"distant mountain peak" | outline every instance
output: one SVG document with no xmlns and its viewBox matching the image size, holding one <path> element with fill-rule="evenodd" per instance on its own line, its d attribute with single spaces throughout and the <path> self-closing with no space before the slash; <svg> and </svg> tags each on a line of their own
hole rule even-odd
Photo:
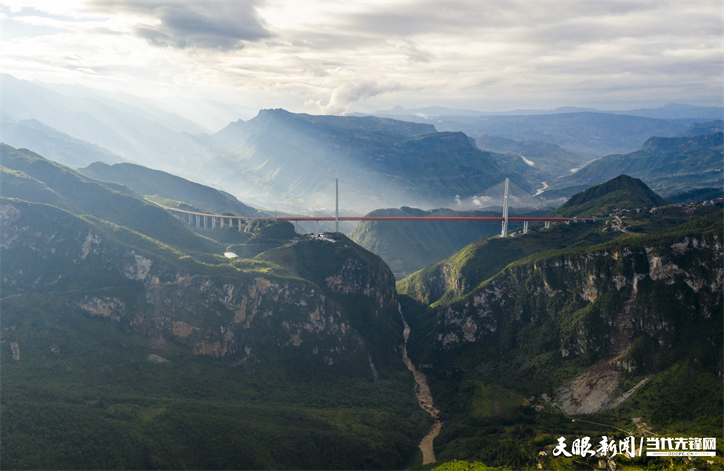
<svg viewBox="0 0 724 471">
<path fill-rule="evenodd" d="M 615 209 L 631 209 L 643 207 L 662 206 L 666 205 L 665 201 L 648 187 L 642 180 L 625 175 L 621 175 L 599 185 L 595 186 L 575 195 L 555 212 L 565 217 L 581 216 L 606 216 Z"/>
</svg>

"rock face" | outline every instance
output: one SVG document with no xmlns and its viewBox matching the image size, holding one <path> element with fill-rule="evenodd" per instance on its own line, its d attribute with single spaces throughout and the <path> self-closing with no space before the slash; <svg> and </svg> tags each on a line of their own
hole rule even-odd
<svg viewBox="0 0 724 471">
<path fill-rule="evenodd" d="M 427 313 L 436 319 L 430 336 L 434 345 L 433 356 L 419 360 L 446 363 L 471 348 L 484 357 L 486 351 L 493 357 L 505 356 L 508 362 L 537 377 L 536 371 L 553 371 L 562 364 L 584 366 L 583 373 L 563 384 L 548 382 L 548 387 L 555 386 L 553 403 L 570 414 L 588 414 L 618 406 L 630 396 L 645 380 L 626 391 L 621 390 L 624 373 L 634 378 L 654 374 L 675 359 L 690 361 L 710 371 L 722 372 L 721 357 L 715 352 L 721 349 L 721 326 L 724 308 L 721 296 L 724 285 L 724 270 L 720 264 L 724 253 L 720 217 L 707 217 L 688 229 L 616 241 L 586 249 L 548 252 L 512 264 L 498 274 L 451 301 L 433 304 Z M 446 278 L 445 285 L 449 287 L 455 284 Z"/>
<path fill-rule="evenodd" d="M 480 341 L 503 328 L 519 327 L 564 316 L 573 322 L 570 326 L 559 331 L 560 356 L 589 354 L 600 358 L 610 352 L 622 353 L 637 335 L 646 334 L 666 343 L 675 332 L 678 322 L 693 322 L 709 319 L 713 313 L 721 311 L 722 268 L 718 262 L 724 254 L 720 234 L 710 233 L 702 237 L 686 236 L 660 240 L 653 244 L 632 244 L 623 249 L 612 243 L 609 248 L 598 249 L 579 254 L 552 255 L 527 263 L 515 264 L 469 293 L 460 302 L 437 309 L 436 342 L 440 348 L 451 348 L 456 345 Z"/>
<path fill-rule="evenodd" d="M 11 342 L 11 348 L 12 356 L 13 360 L 20 360 L 20 351 L 19 346 L 17 342 Z"/>
<path fill-rule="evenodd" d="M 387 313 L 395 313 L 397 303 L 393 275 L 380 260 L 347 240 L 342 252 L 336 256 L 334 244 L 308 241 L 296 246 L 339 263 L 309 268 L 306 276 L 314 281 L 289 275 L 281 267 L 260 261 L 261 269 L 238 269 L 225 260 L 217 265 L 201 264 L 182 254 L 154 244 L 135 234 L 128 246 L 104 225 L 83 219 L 49 206 L 6 199 L 0 208 L 4 231 L 3 246 L 5 252 L 3 284 L 8 294 L 24 294 L 32 290 L 57 291 L 70 287 L 80 287 L 67 307 L 80 314 L 107 318 L 119 327 L 152 339 L 171 340 L 185 347 L 190 354 L 218 357 L 235 356 L 253 363 L 273 358 L 277 361 L 311 364 L 323 369 L 343 368 L 346 374 L 370 376 L 370 359 L 378 363 L 376 351 L 369 351 L 368 339 L 359 333 L 367 316 L 372 324 L 385 325 Z M 356 307 L 363 307 L 366 312 L 357 312 Z"/>
</svg>

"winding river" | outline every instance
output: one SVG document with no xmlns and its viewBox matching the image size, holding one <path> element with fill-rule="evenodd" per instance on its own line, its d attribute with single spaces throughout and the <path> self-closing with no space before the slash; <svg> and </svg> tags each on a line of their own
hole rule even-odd
<svg viewBox="0 0 724 471">
<path fill-rule="evenodd" d="M 409 326 L 403 318 L 404 328 L 403 334 L 405 343 L 403 349 L 403 361 L 407 367 L 413 374 L 417 384 L 416 389 L 416 396 L 420 407 L 431 415 L 435 421 L 429 433 L 420 442 L 419 447 L 423 454 L 423 465 L 436 462 L 433 446 L 433 440 L 439 434 L 442 424 L 439 418 L 439 410 L 434 407 L 432 396 L 426 380 L 425 374 L 417 370 L 407 355 L 407 351 L 406 347 L 410 332 Z"/>
</svg>

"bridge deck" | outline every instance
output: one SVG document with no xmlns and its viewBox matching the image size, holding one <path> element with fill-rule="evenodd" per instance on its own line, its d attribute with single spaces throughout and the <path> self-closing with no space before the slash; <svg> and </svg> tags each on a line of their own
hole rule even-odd
<svg viewBox="0 0 724 471">
<path fill-rule="evenodd" d="M 505 217 L 464 217 L 460 216 L 448 217 L 384 216 L 347 216 L 338 218 L 339 221 L 458 221 L 503 222 Z M 286 216 L 282 217 L 262 216 L 232 216 L 189 211 L 158 205 L 170 211 L 186 214 L 217 218 L 251 220 L 258 220 L 297 221 L 312 221 L 317 222 L 338 220 L 332 216 Z M 596 218 L 566 217 L 508 217 L 508 222 L 555 222 L 578 221 L 589 221 L 596 220 Z"/>
</svg>

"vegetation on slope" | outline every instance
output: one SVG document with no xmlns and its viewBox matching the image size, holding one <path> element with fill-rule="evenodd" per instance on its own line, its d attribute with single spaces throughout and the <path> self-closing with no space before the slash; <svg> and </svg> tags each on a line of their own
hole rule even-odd
<svg viewBox="0 0 724 471">
<path fill-rule="evenodd" d="M 217 214 L 227 212 L 242 216 L 255 216 L 259 215 L 258 211 L 238 201 L 234 196 L 222 191 L 190 181 L 163 171 L 155 170 L 134 164 L 126 163 L 110 165 L 101 162 L 97 162 L 77 171 L 97 180 L 115 182 L 124 185 L 142 195 L 157 195 L 167 199 L 184 202 L 189 204 L 196 208 Z"/>
<path fill-rule="evenodd" d="M 59 164 L 50 161 L 29 151 L 18 150 L 1 144 L 0 153 L 3 167 L 21 172 L 44 184 L 63 198 L 54 200 L 62 208 L 77 214 L 87 214 L 131 229 L 174 247 L 193 252 L 204 252 L 221 253 L 222 248 L 216 243 L 190 231 L 187 225 L 158 206 L 144 200 L 127 188 L 115 183 L 102 183 L 80 174 Z M 25 190 L 17 185 L 2 188 L 2 196 L 22 198 L 29 197 L 31 190 Z M 28 179 L 27 184 L 36 187 L 35 183 Z"/>
<path fill-rule="evenodd" d="M 348 237 L 363 247 L 380 256 L 390 266 L 398 280 L 420 269 L 446 257 L 478 238 L 500 231 L 500 223 L 425 221 L 400 221 L 396 222 L 376 221 L 362 221 Z M 472 215 L 472 212 L 461 212 L 445 209 L 425 211 L 413 208 L 405 207 L 398 209 L 385 209 L 372 211 L 368 216 L 378 216 L 427 217 L 436 216 L 443 217 Z"/>
<path fill-rule="evenodd" d="M 585 437 L 641 435 L 633 418 L 638 417 L 659 435 L 715 436 L 723 398 L 718 384 L 721 370 L 722 306 L 711 262 L 717 259 L 716 242 L 721 243 L 722 212 L 715 214 L 686 223 L 668 232 L 621 238 L 603 245 L 535 254 L 514 263 L 458 300 L 426 309 L 407 298 L 404 312 L 413 330 L 409 354 L 419 363 L 432 365 L 426 369 L 434 396 L 448 419 L 436 443 L 436 452 L 441 459 L 477 459 L 489 465 L 534 468 L 538 453 L 560 436 Z M 547 401 L 561 396 L 560 387 L 585 372 L 594 372 L 590 380 L 600 388 L 609 382 L 618 388 L 613 398 L 640 385 L 628 400 L 613 409 L 603 408 L 590 417 L 577 417 L 576 423 Z M 475 342 L 443 345 L 444 325 L 474 305 L 491 306 L 483 321 L 493 327 Z M 655 268 L 647 265 L 652 253 L 675 265 L 682 275 L 670 275 L 672 283 L 656 281 Z M 632 287 L 617 289 L 611 281 L 625 271 L 653 273 L 638 282 L 638 295 L 630 301 Z M 585 277 L 596 279 L 598 297 L 581 290 Z M 633 317 L 630 326 L 621 330 L 622 305 Z M 713 286 L 695 293 L 691 288 L 692 278 Z M 495 303 L 490 304 L 493 291 L 505 301 L 505 309 L 498 311 Z M 669 249 L 677 244 L 690 244 L 685 252 Z M 646 467 L 647 459 L 622 464 Z M 499 447 L 507 441 L 512 448 L 506 453 Z M 631 253 L 625 258 L 604 255 Z M 692 242 L 703 248 L 694 253 Z M 544 287 L 552 292 L 535 295 Z M 560 270 L 569 264 L 576 268 Z"/>
<path fill-rule="evenodd" d="M 3 171 L 13 182 L 2 190 L 44 203 L 5 198 L 0 201 L 3 235 L 2 330 L 2 460 L 5 467 L 19 469 L 58 468 L 308 468 L 375 469 L 407 466 L 418 452 L 416 445 L 431 420 L 416 404 L 412 379 L 399 358 L 402 324 L 395 300 L 394 278 L 381 260 L 345 238 L 333 243 L 308 240 L 295 244 L 300 268 L 292 273 L 273 261 L 276 253 L 284 253 L 294 232 L 291 223 L 255 222 L 247 232 L 225 229 L 205 231 L 211 238 L 199 236 L 183 222 L 129 192 L 125 194 L 30 153 L 3 148 L 3 162 L 17 168 Z M 227 238 L 267 255 L 254 260 L 221 257 Z M 153 219 L 157 226 L 145 226 L 143 218 Z"/>
<path fill-rule="evenodd" d="M 631 153 L 610 155 L 597 160 L 580 169 L 576 173 L 557 182 L 557 186 L 570 186 L 584 184 L 596 184 L 604 182 L 618 175 L 623 174 L 642 179 L 659 193 L 664 195 L 692 188 L 720 185 L 723 171 L 721 155 L 724 148 L 724 134 L 719 132 L 715 134 L 672 138 L 652 137 L 645 142 L 639 150 Z"/>
<path fill-rule="evenodd" d="M 686 204 L 700 202 L 708 200 L 715 200 L 724 197 L 724 188 L 705 188 L 690 190 L 684 192 L 671 195 L 666 198 L 666 202 L 669 204 Z"/>
<path fill-rule="evenodd" d="M 434 446 L 439 461 L 461 459 L 517 469 L 542 468 L 579 469 L 597 465 L 596 459 L 552 459 L 549 452 L 559 436 L 575 439 L 589 435 L 596 444 L 604 434 L 618 439 L 652 430 L 659 435 L 716 436 L 723 399 L 718 383 L 721 375 L 722 306 L 716 265 L 721 256 L 721 228 L 724 221 L 721 207 L 700 205 L 688 208 L 668 206 L 653 211 L 627 210 L 617 213 L 625 222 L 628 232 L 610 231 L 605 223 L 560 225 L 513 239 L 489 237 L 476 242 L 453 256 L 398 283 L 403 311 L 412 330 L 407 352 L 427 375 L 433 394 L 446 422 Z M 654 458 L 619 458 L 614 461 L 623 469 L 641 469 L 661 463 Z M 599 405 L 584 389 L 612 387 Z M 573 402 L 564 403 L 564 387 L 578 395 Z M 568 414 L 581 413 L 583 407 L 590 407 L 587 418 Z M 609 185 L 610 194 L 617 192 L 616 185 Z M 684 466 L 679 457 L 671 465 Z M 579 386 L 571 380 L 582 378 Z"/>
<path fill-rule="evenodd" d="M 555 214 L 564 217 L 578 217 L 607 216 L 615 210 L 656 207 L 666 205 L 665 200 L 655 193 L 641 180 L 625 175 L 621 175 L 602 184 L 595 186 L 573 196 L 562 206 L 555 210 Z"/>
</svg>

